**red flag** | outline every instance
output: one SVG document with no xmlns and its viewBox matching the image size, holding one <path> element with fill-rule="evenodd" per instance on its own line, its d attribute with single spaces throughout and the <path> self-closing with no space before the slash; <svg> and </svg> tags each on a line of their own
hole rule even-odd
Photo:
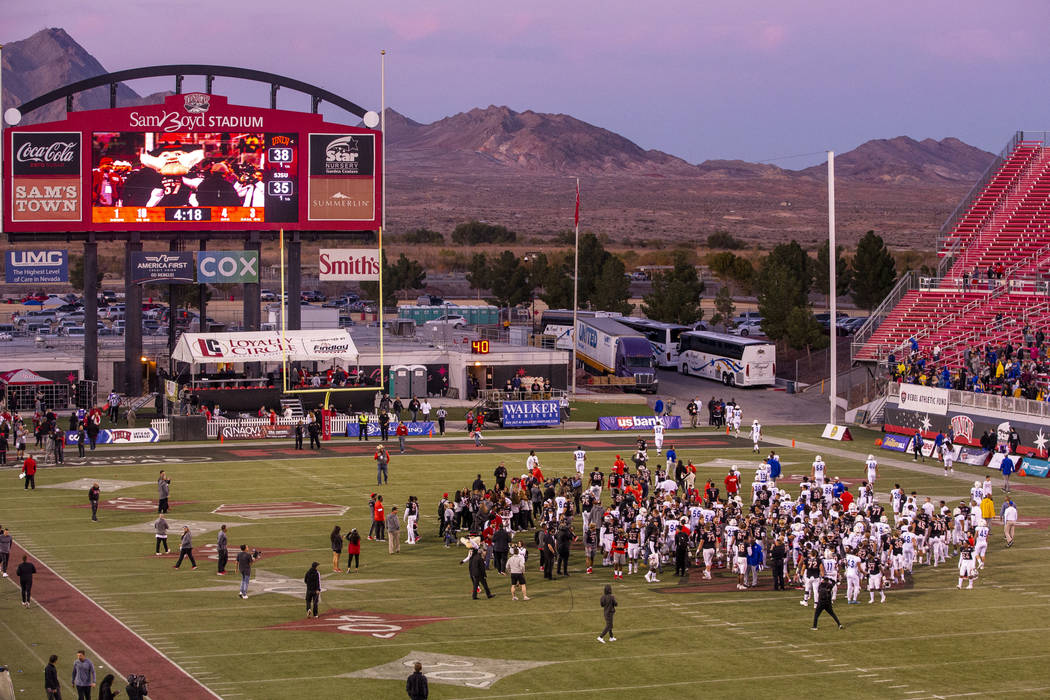
<svg viewBox="0 0 1050 700">
<path fill-rule="evenodd" d="M 575 210 L 574 225 L 578 228 L 579 220 L 579 214 L 580 196 L 579 181 L 577 178 L 576 185 L 576 195 Z"/>
</svg>

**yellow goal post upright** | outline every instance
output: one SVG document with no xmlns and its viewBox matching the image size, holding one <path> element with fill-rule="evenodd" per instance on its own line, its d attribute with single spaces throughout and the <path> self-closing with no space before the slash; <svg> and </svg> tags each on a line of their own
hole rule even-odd
<svg viewBox="0 0 1050 700">
<path fill-rule="evenodd" d="M 379 387 L 359 387 L 312 389 L 289 389 L 288 382 L 286 343 L 287 313 L 292 300 L 286 298 L 284 232 L 282 228 L 279 233 L 279 244 L 281 297 L 284 307 L 281 312 L 282 382 L 282 394 L 304 394 L 325 393 L 323 409 L 328 410 L 331 393 L 383 391 L 385 384 L 384 340 L 383 335 L 384 324 L 382 250 L 382 229 L 380 225 L 377 236 L 380 271 L 378 285 L 378 294 L 379 368 Z"/>
</svg>

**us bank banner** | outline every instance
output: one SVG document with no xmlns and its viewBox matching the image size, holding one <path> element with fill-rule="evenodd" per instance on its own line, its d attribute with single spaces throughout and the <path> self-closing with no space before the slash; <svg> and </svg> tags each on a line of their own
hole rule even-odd
<svg viewBox="0 0 1050 700">
<path fill-rule="evenodd" d="M 557 425 L 561 423 L 561 414 L 558 400 L 539 400 L 537 401 L 504 401 L 501 408 L 501 419 L 503 427 L 531 427 Z"/>
<path fill-rule="evenodd" d="M 597 425 L 597 430 L 652 430 L 657 421 L 661 421 L 666 429 L 682 429 L 681 416 L 650 416 L 631 416 L 599 417 Z"/>
</svg>

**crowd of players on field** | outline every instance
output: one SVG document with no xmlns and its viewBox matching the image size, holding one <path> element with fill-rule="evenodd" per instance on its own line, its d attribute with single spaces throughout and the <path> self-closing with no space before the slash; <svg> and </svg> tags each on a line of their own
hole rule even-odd
<svg viewBox="0 0 1050 700">
<path fill-rule="evenodd" d="M 736 574 L 737 590 L 757 586 L 761 569 L 770 569 L 775 590 L 785 590 L 788 584 L 804 590 L 801 605 L 816 597 L 822 579 L 845 584 L 847 601 L 855 605 L 865 587 L 871 603 L 893 585 L 906 583 L 916 565 L 938 566 L 958 555 L 959 587 L 971 588 L 986 560 L 990 518 L 994 517 L 991 481 L 975 482 L 970 499 L 952 506 L 907 492 L 895 483 L 887 508 L 874 497 L 879 464 L 870 454 L 864 469 L 867 477 L 854 493 L 838 478 L 828 479 L 826 463 L 817 455 L 809 475 L 802 478 L 796 497 L 778 486 L 780 459 L 773 451 L 756 471 L 750 494 L 741 493 L 741 472 L 733 466 L 720 486 L 710 480 L 698 487 L 693 462 L 679 460 L 673 447 L 651 464 L 646 440 L 639 436 L 631 470 L 618 455 L 608 475 L 598 465 L 586 474 L 586 452 L 579 447 L 574 454 L 576 472 L 573 476 L 545 477 L 538 457 L 531 451 L 523 475 L 511 479 L 503 462 L 494 470 L 495 484 L 488 488 L 479 474 L 472 486 L 446 495 L 439 504 L 439 533 L 448 547 L 458 541 L 480 552 L 487 566 L 504 575 L 508 556 L 529 555 L 520 534 L 531 529 L 544 577 L 568 576 L 572 544 L 582 541 L 588 575 L 599 565 L 611 568 L 616 580 L 646 568 L 645 580 L 656 583 L 665 566 L 674 566 L 676 576 L 687 576 L 689 567 L 701 567 L 705 581 L 713 578 L 714 569 L 727 568 Z M 582 515 L 583 533 L 574 531 L 573 518 Z"/>
</svg>

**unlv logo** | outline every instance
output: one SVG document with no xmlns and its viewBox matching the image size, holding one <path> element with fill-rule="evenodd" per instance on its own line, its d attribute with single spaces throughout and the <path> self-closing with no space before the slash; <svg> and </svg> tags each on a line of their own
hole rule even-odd
<svg viewBox="0 0 1050 700">
<path fill-rule="evenodd" d="M 221 344 L 218 340 L 205 338 L 202 338 L 197 341 L 202 357 L 221 358 L 225 356 Z"/>
<path fill-rule="evenodd" d="M 184 107 L 185 111 L 191 114 L 202 114 L 208 111 L 210 104 L 210 95 L 206 93 L 187 93 L 184 97 Z"/>
<path fill-rule="evenodd" d="M 957 437 L 963 437 L 968 441 L 972 440 L 974 424 L 972 420 L 966 416 L 959 415 L 952 418 L 951 423 L 952 430 Z"/>
</svg>

